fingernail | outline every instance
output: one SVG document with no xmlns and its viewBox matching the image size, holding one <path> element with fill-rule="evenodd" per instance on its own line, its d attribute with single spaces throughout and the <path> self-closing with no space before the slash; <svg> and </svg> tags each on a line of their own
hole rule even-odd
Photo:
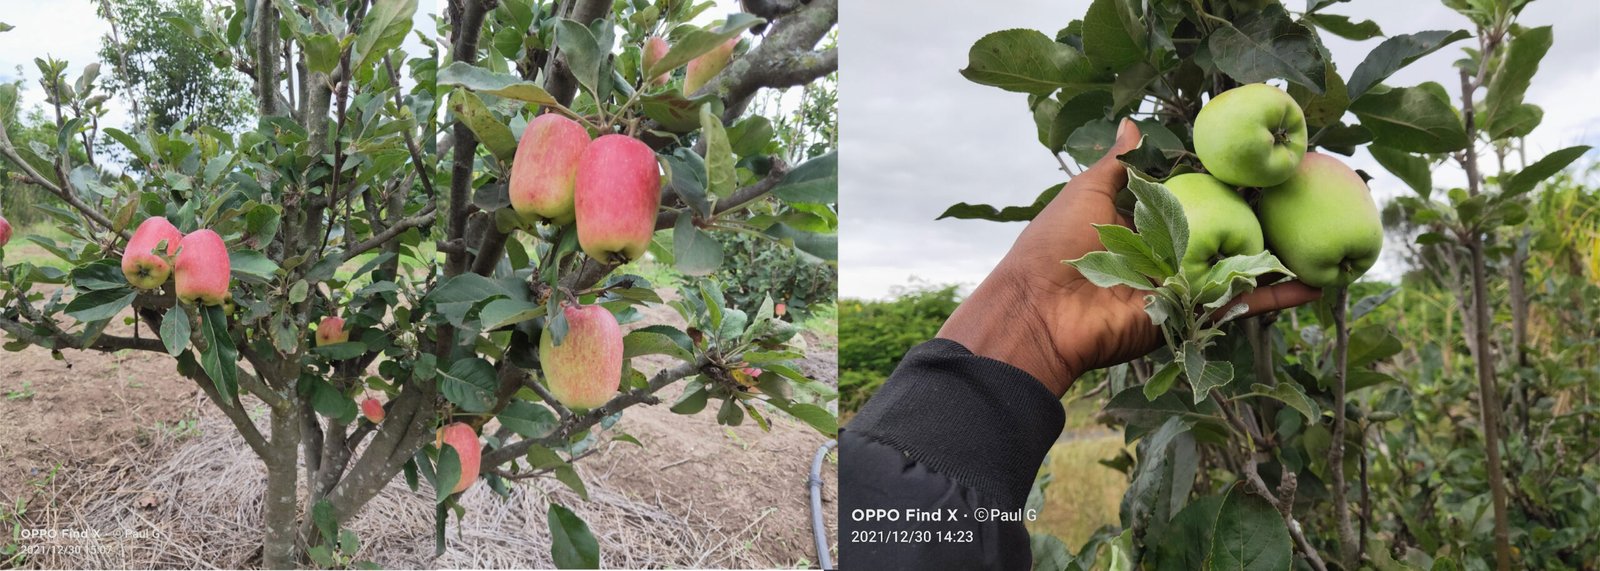
<svg viewBox="0 0 1600 571">
<path fill-rule="evenodd" d="M 1119 126 L 1116 133 L 1116 139 L 1120 140 L 1127 131 L 1130 120 L 1126 118 L 1124 118 L 1119 122 Z"/>
</svg>

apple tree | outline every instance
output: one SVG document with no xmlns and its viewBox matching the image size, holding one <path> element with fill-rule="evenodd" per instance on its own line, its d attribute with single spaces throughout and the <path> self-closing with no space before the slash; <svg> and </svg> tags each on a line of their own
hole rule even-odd
<svg viewBox="0 0 1600 571">
<path fill-rule="evenodd" d="M 1383 455 L 1381 434 L 1414 433 L 1420 426 L 1388 422 L 1407 417 L 1414 396 L 1389 363 L 1406 345 L 1382 308 L 1399 290 L 1351 280 L 1370 267 L 1382 240 L 1368 243 L 1363 264 L 1318 268 L 1306 265 L 1351 240 L 1331 232 L 1311 241 L 1275 237 L 1272 216 L 1299 216 L 1302 227 L 1320 217 L 1383 232 L 1377 210 L 1356 175 L 1313 173 L 1314 186 L 1347 175 L 1357 190 L 1345 204 L 1285 215 L 1268 211 L 1311 207 L 1275 205 L 1296 182 L 1230 180 L 1237 165 L 1214 162 L 1215 139 L 1246 140 L 1237 121 L 1207 121 L 1212 109 L 1235 104 L 1241 117 L 1283 104 L 1261 145 L 1300 144 L 1311 151 L 1300 164 L 1302 171 L 1364 149 L 1419 196 L 1403 198 L 1406 213 L 1427 226 L 1417 241 L 1438 246 L 1469 279 L 1462 287 L 1480 391 L 1474 421 L 1481 432 L 1487 474 L 1477 478 L 1492 516 L 1496 566 L 1511 569 L 1504 475 L 1496 439 L 1502 428 L 1490 318 L 1489 258 L 1508 255 L 1504 226 L 1527 218 L 1524 195 L 1588 150 L 1586 146 L 1559 150 L 1516 170 L 1502 168 L 1491 191 L 1477 160 L 1481 144 L 1503 149 L 1537 125 L 1543 112 L 1521 99 L 1551 39 L 1549 27 L 1529 28 L 1515 22 L 1527 2 L 1518 0 L 1447 1 L 1472 27 L 1385 34 L 1379 23 L 1339 14 L 1340 1 L 1310 0 L 1298 11 L 1275 0 L 1092 0 L 1085 14 L 1054 32 L 1019 29 L 991 33 L 973 44 L 963 76 L 974 82 L 1024 94 L 1041 143 L 1068 176 L 1099 159 L 1112 146 L 1119 120 L 1133 118 L 1143 135 L 1139 148 L 1116 157 L 1129 169 L 1129 182 L 1116 203 L 1135 228 L 1099 227 L 1104 250 L 1069 262 L 1098 286 L 1139 289 L 1167 345 L 1150 356 L 1097 373 L 1094 392 L 1109 394 L 1101 419 L 1123 428 L 1136 453 L 1106 462 L 1130 477 L 1117 528 L 1104 530 L 1075 555 L 1051 535 L 1035 535 L 1034 558 L 1041 569 L 1097 568 L 1115 560 L 1153 568 L 1389 568 L 1399 547 L 1425 549 L 1427 565 L 1487 563 L 1433 540 L 1391 546 L 1395 528 L 1422 530 L 1422 522 L 1383 517 L 1373 511 L 1370 463 Z M 1198 242 L 1218 240 L 1216 218 L 1185 218 L 1195 207 L 1190 174 L 1200 171 L 1228 182 L 1261 220 L 1267 251 L 1212 256 L 1188 271 L 1185 254 Z M 1326 291 L 1321 301 L 1306 308 L 1240 319 L 1245 307 L 1229 303 L 1255 287 L 1297 277 Z M 1399 87 L 1385 83 L 1395 72 L 1428 54 L 1475 38 L 1461 63 L 1459 94 L 1435 82 Z M 1030 221 L 1062 188 L 1056 185 L 1023 207 L 955 204 L 941 217 L 1003 221 Z M 1323 39 L 1329 34 L 1356 41 L 1383 38 L 1353 70 L 1338 70 Z M 1448 202 L 1430 198 L 1432 169 L 1449 159 L 1468 173 L 1468 188 L 1448 191 Z M 1278 94 L 1240 103 L 1223 103 L 1263 84 Z"/>
<path fill-rule="evenodd" d="M 447 517 L 469 517 L 455 500 L 478 479 L 501 494 L 516 480 L 552 476 L 585 495 L 572 463 L 596 453 L 610 440 L 633 441 L 616 424 L 626 408 L 659 404 L 658 390 L 682 382 L 684 395 L 672 410 L 691 414 L 712 405 L 725 425 L 786 413 L 832 435 L 834 390 L 797 372 L 796 326 L 775 316 L 771 301 L 749 313 L 730 307 L 717 281 L 692 280 L 667 302 L 632 268 L 643 252 L 689 276 L 710 275 L 723 257 L 713 233 L 736 232 L 833 258 L 829 229 L 761 215 L 775 204 L 836 203 L 835 154 L 792 165 L 783 160 L 768 119 L 745 113 L 757 93 L 806 84 L 837 69 L 837 51 L 817 44 L 837 26 L 837 0 L 787 4 L 765 14 L 707 15 L 712 4 L 673 0 L 450 0 L 437 15 L 418 19 L 416 0 L 238 0 L 219 3 L 214 20 L 166 16 L 219 65 L 248 75 L 256 114 L 238 131 L 183 119 L 167 130 L 100 127 L 101 83 L 92 71 L 69 77 L 65 62 L 39 59 L 40 83 L 60 138 L 20 144 L 0 128 L 0 153 L 13 177 L 48 190 L 64 207 L 40 206 L 69 239 L 25 238 L 66 261 L 67 272 L 23 262 L 0 268 L 0 323 L 10 347 L 166 353 L 227 417 L 266 467 L 261 566 L 347 565 L 357 540 L 341 526 L 395 479 L 437 490 L 437 548 L 443 550 Z M 519 135 L 531 120 L 548 114 L 582 126 L 582 135 L 646 150 L 627 168 L 657 187 L 636 189 L 653 200 L 646 212 L 609 212 L 605 200 L 572 222 L 521 216 L 509 203 Z M 585 523 L 565 506 L 551 504 L 552 559 L 563 568 L 600 565 L 598 546 Z M 645 231 L 635 247 L 593 258 L 585 233 L 627 216 Z M 122 174 L 81 160 L 84 146 L 104 139 L 132 157 Z M 541 343 L 561 348 L 608 365 L 573 373 L 542 362 Z M 642 306 L 664 303 L 677 310 L 689 327 L 640 322 L 624 336 L 617 324 L 640 320 Z M 577 179 L 610 180 L 621 166 L 600 158 L 578 166 Z M 649 375 L 630 366 L 632 357 L 665 354 L 675 363 Z M 604 397 L 561 402 L 558 377 Z M 168 221 L 176 234 L 141 240 L 146 220 Z M 169 279 L 135 285 L 127 276 L 166 275 L 151 259 L 172 265 Z M 118 262 L 132 253 L 148 258 L 134 273 Z M 15 85 L 0 87 L 0 103 L 16 105 Z M 363 394 L 381 403 L 357 415 Z M 401 48 L 414 36 L 424 53 Z M 590 332 L 591 317 L 611 325 Z"/>
</svg>

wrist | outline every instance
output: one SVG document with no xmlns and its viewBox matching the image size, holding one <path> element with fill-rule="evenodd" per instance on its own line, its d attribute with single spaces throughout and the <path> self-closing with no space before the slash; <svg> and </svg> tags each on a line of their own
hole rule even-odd
<svg viewBox="0 0 1600 571">
<path fill-rule="evenodd" d="M 1029 299 L 1025 288 L 1007 282 L 1000 272 L 995 272 L 958 306 L 938 332 L 937 337 L 957 342 L 976 355 L 1004 362 L 1028 373 L 1058 397 L 1065 393 L 1077 376 L 1077 371 L 1057 352 L 1051 332 L 1040 305 Z"/>
</svg>

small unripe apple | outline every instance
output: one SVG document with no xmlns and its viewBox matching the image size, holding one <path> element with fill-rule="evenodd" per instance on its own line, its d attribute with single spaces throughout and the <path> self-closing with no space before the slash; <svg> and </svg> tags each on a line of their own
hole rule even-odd
<svg viewBox="0 0 1600 571">
<path fill-rule="evenodd" d="M 638 258 L 645 253 L 655 229 L 656 217 L 660 202 L 661 182 L 660 166 L 652 149 L 639 140 L 620 134 L 609 134 L 596 139 L 588 145 L 579 162 L 574 195 L 574 200 L 578 240 L 583 251 L 593 258 L 602 261 L 630 261 Z"/>
<path fill-rule="evenodd" d="M 1219 94 L 1205 105 L 1195 119 L 1193 140 L 1196 153 L 1207 170 L 1219 180 L 1236 186 L 1263 187 L 1280 184 L 1293 175 L 1306 151 L 1307 142 L 1306 123 L 1298 103 L 1289 95 L 1276 87 L 1259 83 L 1242 86 Z"/>
<path fill-rule="evenodd" d="M 130 285 L 142 290 L 154 290 L 160 288 L 166 281 L 172 269 L 167 259 L 177 252 L 184 235 L 163 216 L 152 216 L 144 220 L 137 228 L 125 248 L 121 262 L 121 269 Z M 163 241 L 167 242 L 164 251 L 156 251 Z"/>
<path fill-rule="evenodd" d="M 345 327 L 345 321 L 339 316 L 326 316 L 319 323 L 316 332 L 316 346 L 320 347 L 349 341 L 349 332 Z"/>
<path fill-rule="evenodd" d="M 567 224 L 573 221 L 573 190 L 579 160 L 590 141 L 588 132 L 578 122 L 554 113 L 546 113 L 536 117 L 528 123 L 518 144 L 511 172 L 508 191 L 511 204 L 516 212 L 525 217 L 536 217 L 557 224 Z"/>
<path fill-rule="evenodd" d="M 560 346 L 554 343 L 554 334 L 548 330 L 544 331 L 540 343 L 540 362 L 552 394 L 556 399 L 570 408 L 591 409 L 603 405 L 616 393 L 620 384 L 624 349 L 622 331 L 614 315 L 600 305 L 583 306 L 567 306 L 564 311 L 568 329 Z"/>
<path fill-rule="evenodd" d="M 11 224 L 2 216 L 0 216 L 0 247 L 4 246 L 8 243 L 12 236 L 13 230 Z"/>
<path fill-rule="evenodd" d="M 641 74 L 663 58 L 669 52 L 669 46 L 665 40 L 658 36 L 651 36 L 645 41 L 642 56 Z M 665 85 L 669 80 L 669 71 L 665 70 L 655 77 L 647 79 L 646 85 L 657 86 Z"/>
<path fill-rule="evenodd" d="M 469 488 L 478 477 L 481 458 L 480 441 L 471 426 L 465 423 L 458 422 L 440 428 L 436 437 L 436 445 L 442 451 L 445 446 L 453 447 L 460 460 L 461 468 L 460 478 L 451 494 L 459 493 Z"/>
<path fill-rule="evenodd" d="M 231 264 L 229 254 L 221 237 L 211 229 L 202 229 L 182 237 L 174 268 L 177 299 L 199 305 L 217 305 L 222 303 L 228 294 L 231 281 Z"/>
<path fill-rule="evenodd" d="M 690 95 L 698 91 L 725 68 L 728 64 L 732 53 L 738 42 L 739 38 L 735 37 L 691 60 L 687 65 L 686 73 L 682 91 L 686 95 Z"/>
<path fill-rule="evenodd" d="M 374 398 L 367 398 L 361 403 L 360 408 L 363 416 L 371 422 L 375 424 L 381 423 L 386 416 L 386 412 L 381 402 Z"/>
<path fill-rule="evenodd" d="M 1164 184 L 1175 196 L 1183 208 L 1188 225 L 1188 246 L 1182 257 L 1183 271 L 1188 275 L 1197 277 L 1204 274 L 1214 262 L 1226 257 L 1257 254 L 1265 250 L 1262 229 L 1250 207 L 1236 189 L 1207 174 L 1189 173 L 1170 178 Z"/>
<path fill-rule="evenodd" d="M 1365 183 L 1357 173 L 1334 157 L 1317 153 L 1307 153 L 1294 176 L 1280 185 L 1263 190 L 1259 206 L 1259 218 L 1268 244 L 1275 255 L 1306 284 L 1315 287 L 1346 287 L 1372 267 L 1382 250 L 1383 230 L 1380 213 Z"/>
</svg>

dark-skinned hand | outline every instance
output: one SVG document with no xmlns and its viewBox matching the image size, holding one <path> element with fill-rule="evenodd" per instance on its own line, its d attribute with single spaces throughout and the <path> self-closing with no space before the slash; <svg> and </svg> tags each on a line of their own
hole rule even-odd
<svg viewBox="0 0 1600 571">
<path fill-rule="evenodd" d="M 1090 370 L 1126 362 L 1146 354 L 1160 346 L 1161 334 L 1144 310 L 1145 293 L 1126 287 L 1102 288 L 1090 282 L 1072 266 L 1062 263 L 1102 249 L 1094 224 L 1117 224 L 1131 227 L 1131 221 L 1116 210 L 1113 197 L 1127 184 L 1127 172 L 1116 156 L 1138 147 L 1140 136 L 1137 126 L 1125 118 L 1119 127 L 1115 144 L 1097 163 L 1068 182 L 1057 196 L 1030 222 L 998 265 L 943 325 L 937 336 L 960 343 L 974 354 L 1006 362 L 1033 375 L 1057 396 L 1063 395 L 1077 377 Z M 1234 302 L 1248 304 L 1247 316 L 1292 307 L 1319 299 L 1322 291 L 1295 280 L 1254 290 Z"/>
</svg>

